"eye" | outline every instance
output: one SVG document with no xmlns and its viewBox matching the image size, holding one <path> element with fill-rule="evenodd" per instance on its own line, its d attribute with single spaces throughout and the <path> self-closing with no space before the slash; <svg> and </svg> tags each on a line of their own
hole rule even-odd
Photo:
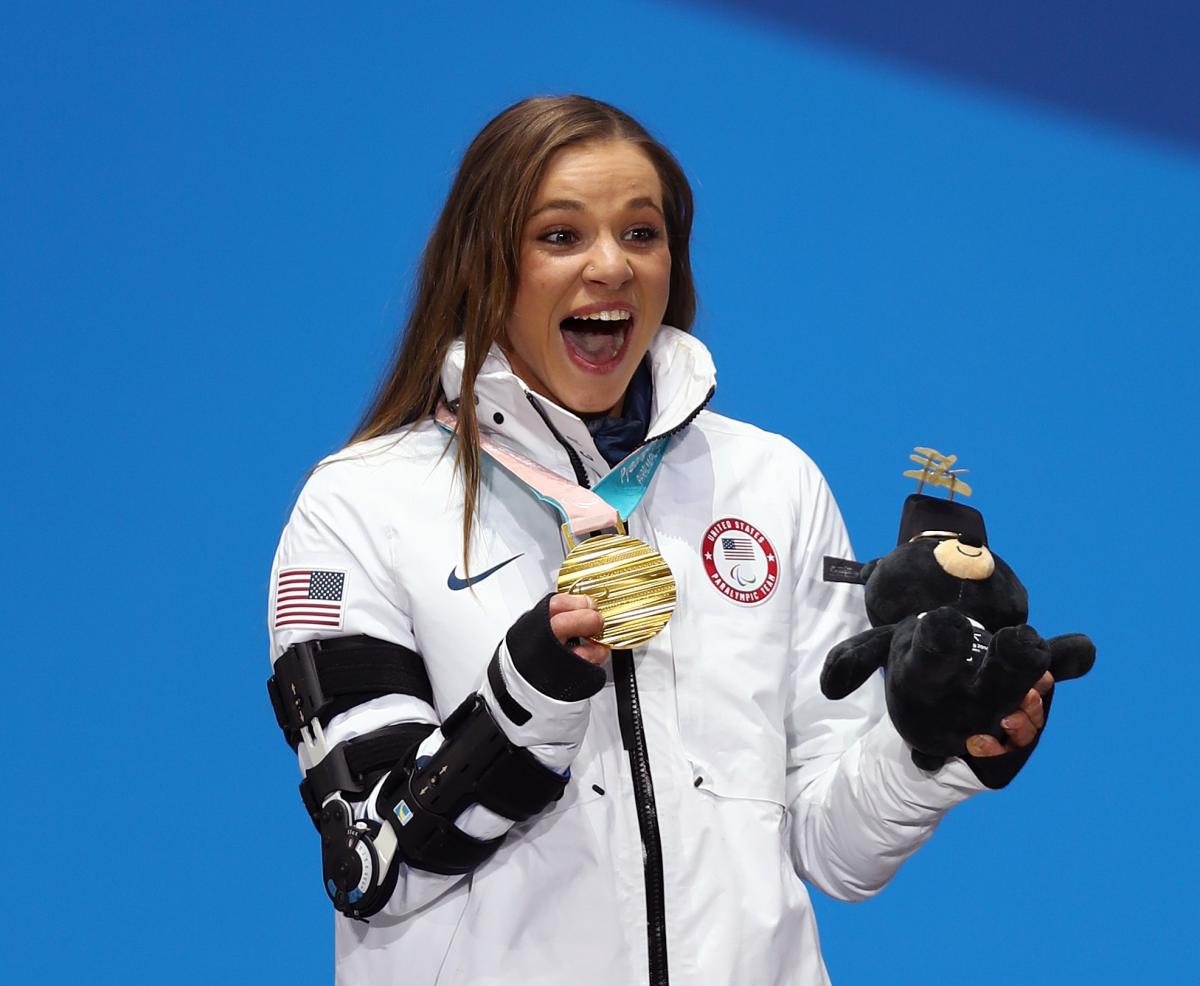
<svg viewBox="0 0 1200 986">
<path fill-rule="evenodd" d="M 574 231 L 568 228 L 557 228 L 542 233 L 539 239 L 543 242 L 556 246 L 571 246 L 578 242 L 578 236 Z"/>
<path fill-rule="evenodd" d="M 649 243 L 661 238 L 661 230 L 653 225 L 647 224 L 633 227 L 627 231 L 624 238 L 629 241 L 640 243 Z"/>
</svg>

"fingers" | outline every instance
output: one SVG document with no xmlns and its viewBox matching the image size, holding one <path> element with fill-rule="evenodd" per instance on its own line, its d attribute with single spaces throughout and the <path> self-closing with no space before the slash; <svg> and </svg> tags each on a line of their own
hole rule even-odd
<svg viewBox="0 0 1200 986">
<path fill-rule="evenodd" d="M 997 756 L 1010 751 L 992 736 L 985 734 L 980 734 L 969 737 L 966 742 L 968 752 L 974 757 L 983 758 Z"/>
<path fill-rule="evenodd" d="M 584 640 L 571 649 L 577 656 L 595 665 L 602 665 L 608 658 L 610 652 L 608 648 L 592 641 Z"/>
<path fill-rule="evenodd" d="M 1000 721 L 1008 741 L 1002 744 L 993 736 L 986 734 L 979 734 L 968 738 L 966 745 L 969 753 L 976 757 L 989 757 L 998 756 L 1030 745 L 1037 736 L 1038 730 L 1024 710 L 1012 713 Z"/>
<path fill-rule="evenodd" d="M 1019 748 L 1027 746 L 1032 743 L 1038 732 L 1038 728 L 1025 711 L 1019 710 L 1003 718 L 1001 724 L 1008 738 L 1008 745 L 1013 748 Z"/>
<path fill-rule="evenodd" d="M 1020 712 L 1028 718 L 1035 730 L 1040 730 L 1045 724 L 1044 708 L 1041 694 L 1035 688 L 1029 690 L 1021 704 Z"/>
<path fill-rule="evenodd" d="M 1001 719 L 1001 725 L 1006 734 L 1007 742 L 1002 744 L 996 738 L 986 734 L 979 734 L 968 738 L 966 745 L 969 753 L 976 757 L 989 757 L 1001 755 L 1030 745 L 1045 724 L 1045 712 L 1043 697 L 1053 688 L 1054 680 L 1050 673 L 1046 672 L 1027 693 L 1019 709 Z"/>
<path fill-rule="evenodd" d="M 549 608 L 551 630 L 560 643 L 572 650 L 578 656 L 594 664 L 602 664 L 608 657 L 608 648 L 585 638 L 597 636 L 603 631 L 603 617 L 596 609 L 593 599 L 583 595 L 557 594 L 550 599 Z"/>
<path fill-rule="evenodd" d="M 594 637 L 604 630 L 604 618 L 595 609 L 583 608 L 553 615 L 550 619 L 550 628 L 560 644 L 565 644 L 573 637 Z"/>
<path fill-rule="evenodd" d="M 589 596 L 579 594 L 558 593 L 550 597 L 549 608 L 549 614 L 553 622 L 554 617 L 560 614 L 583 609 L 595 609 L 595 603 Z"/>
</svg>

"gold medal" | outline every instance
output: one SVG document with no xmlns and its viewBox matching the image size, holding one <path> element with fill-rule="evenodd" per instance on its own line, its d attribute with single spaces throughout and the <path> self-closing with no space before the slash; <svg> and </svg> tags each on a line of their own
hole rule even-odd
<svg viewBox="0 0 1200 986">
<path fill-rule="evenodd" d="M 557 592 L 587 595 L 594 600 L 604 619 L 603 632 L 592 640 L 614 649 L 625 649 L 648 641 L 667 624 L 676 605 L 676 583 L 663 557 L 645 542 L 627 535 L 621 526 L 618 534 L 601 534 L 576 543 L 565 524 L 563 530 L 570 548 L 558 575 Z"/>
</svg>

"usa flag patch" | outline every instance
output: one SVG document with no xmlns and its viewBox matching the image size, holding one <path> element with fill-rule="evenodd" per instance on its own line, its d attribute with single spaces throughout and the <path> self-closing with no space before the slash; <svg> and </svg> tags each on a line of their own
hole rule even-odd
<svg viewBox="0 0 1200 986">
<path fill-rule="evenodd" d="M 319 570 L 303 568 L 289 568 L 279 572 L 276 589 L 274 628 L 302 627 L 342 629 L 343 609 L 346 572 L 333 570 Z"/>
<path fill-rule="evenodd" d="M 771 596 L 779 582 L 779 561 L 771 541 L 753 525 L 738 518 L 727 517 L 717 521 L 710 526 L 702 538 L 701 556 L 705 570 L 711 584 L 730 600 L 741 605 L 752 606 L 763 602 Z"/>
</svg>

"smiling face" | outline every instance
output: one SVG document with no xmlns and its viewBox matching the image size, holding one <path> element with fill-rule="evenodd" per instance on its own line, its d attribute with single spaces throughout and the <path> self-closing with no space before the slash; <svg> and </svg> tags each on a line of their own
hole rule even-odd
<svg viewBox="0 0 1200 986">
<path fill-rule="evenodd" d="M 959 579 L 981 580 L 990 577 L 995 568 L 994 560 L 988 548 L 978 543 L 968 543 L 968 540 L 951 537 L 940 541 L 934 551 L 934 556 L 944 571 Z"/>
<path fill-rule="evenodd" d="M 668 301 L 671 266 L 660 179 L 650 159 L 632 142 L 613 140 L 583 143 L 560 150 L 550 161 L 535 195 L 522 235 L 518 285 L 503 347 L 515 372 L 531 389 L 580 414 L 618 413 L 630 380 L 662 320 Z"/>
</svg>

